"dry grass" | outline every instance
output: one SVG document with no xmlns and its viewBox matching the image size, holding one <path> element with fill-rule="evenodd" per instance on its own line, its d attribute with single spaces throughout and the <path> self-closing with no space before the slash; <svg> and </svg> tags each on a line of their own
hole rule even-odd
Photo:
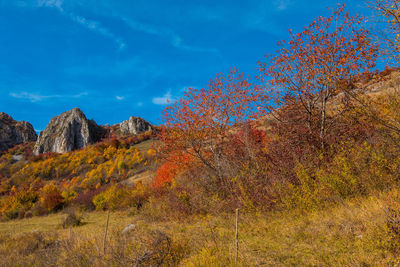
<svg viewBox="0 0 400 267">
<path fill-rule="evenodd" d="M 150 149 L 151 149 L 153 145 L 157 144 L 157 140 L 151 139 L 144 141 L 137 144 L 132 147 L 134 147 L 140 151 L 140 152 L 144 153 Z"/>
<path fill-rule="evenodd" d="M 181 222 L 169 221 L 150 221 L 140 216 L 130 217 L 121 212 L 111 214 L 107 254 L 102 255 L 102 241 L 107 214 L 102 212 L 85 213 L 85 225 L 70 229 L 61 229 L 59 225 L 65 215 L 58 214 L 15 221 L 0 224 L 0 265 L 30 265 L 34 263 L 38 265 L 65 265 L 84 266 L 88 264 L 98 266 L 112 265 L 119 266 L 136 264 L 135 260 L 152 251 L 158 255 L 155 246 L 156 233 L 163 233 L 171 243 L 168 249 L 163 247 L 160 251 L 167 254 L 162 266 L 174 266 L 179 264 L 183 266 L 233 266 L 234 244 L 234 214 L 223 214 L 219 216 L 194 217 Z M 342 204 L 322 211 L 316 211 L 305 214 L 300 211 L 280 212 L 266 214 L 246 213 L 242 214 L 240 220 L 240 251 L 239 266 L 390 266 L 396 263 L 395 255 L 389 252 L 384 209 L 386 199 L 385 194 L 379 194 L 373 197 L 353 199 Z M 121 235 L 121 231 L 132 222 L 137 226 L 128 238 Z"/>
</svg>

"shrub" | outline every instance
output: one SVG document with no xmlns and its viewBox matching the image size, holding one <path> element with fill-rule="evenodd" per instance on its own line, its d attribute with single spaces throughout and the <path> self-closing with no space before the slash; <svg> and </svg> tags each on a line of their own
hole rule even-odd
<svg viewBox="0 0 400 267">
<path fill-rule="evenodd" d="M 96 209 L 96 207 L 93 202 L 93 200 L 94 196 L 95 196 L 107 189 L 104 187 L 100 187 L 100 188 L 88 191 L 80 194 L 74 199 L 73 198 L 72 204 L 73 206 L 77 206 L 79 209 L 88 211 L 92 211 Z"/>
<path fill-rule="evenodd" d="M 105 210 L 107 202 L 104 193 L 97 194 L 99 195 L 94 196 L 92 201 L 94 205 L 96 210 Z"/>
<path fill-rule="evenodd" d="M 78 216 L 75 212 L 74 210 L 69 210 L 71 211 L 67 212 L 67 215 L 63 221 L 61 225 L 64 229 L 71 227 L 75 227 L 79 226 L 83 224 L 82 220 L 82 216 Z"/>
<path fill-rule="evenodd" d="M 114 210 L 120 208 L 125 208 L 129 206 L 129 191 L 126 187 L 119 185 L 114 185 L 110 187 L 105 191 L 97 195 L 93 198 L 93 203 L 96 207 L 97 210 L 103 210 L 110 209 Z"/>
<path fill-rule="evenodd" d="M 50 183 L 43 187 L 41 191 L 41 202 L 44 208 L 45 208 L 49 211 L 56 211 L 62 208 L 62 207 L 64 203 L 64 198 L 62 197 L 62 193 L 60 189 L 53 183 Z"/>
<path fill-rule="evenodd" d="M 43 216 L 48 214 L 48 210 L 42 206 L 40 202 L 36 203 L 32 208 L 31 211 L 33 216 Z"/>
<path fill-rule="evenodd" d="M 34 191 L 30 190 L 22 190 L 17 192 L 14 186 L 13 190 L 13 194 L 7 198 L 3 198 L 0 202 L 0 212 L 2 216 L 2 220 L 8 220 L 18 218 L 23 218 L 25 212 L 32 208 L 38 200 L 38 193 Z"/>
<path fill-rule="evenodd" d="M 77 196 L 78 194 L 73 190 L 65 190 L 67 191 L 63 191 L 61 194 L 64 199 L 64 202 L 67 204 L 71 203 Z"/>
<path fill-rule="evenodd" d="M 117 209 L 124 209 L 130 207 L 134 207 L 139 210 L 147 200 L 150 194 L 149 189 L 141 183 L 139 183 L 133 188 L 117 184 L 110 186 L 107 190 L 100 193 L 93 197 L 93 203 L 97 210 L 103 210 L 110 209 L 114 210 Z"/>
<path fill-rule="evenodd" d="M 186 243 L 178 243 L 166 234 L 158 230 L 154 231 L 131 231 L 126 234 L 121 235 L 121 234 L 115 236 L 116 244 L 112 244 L 110 249 L 112 252 L 110 256 L 112 260 L 117 260 L 121 265 L 126 266 L 178 266 L 184 255 L 187 250 L 187 246 Z"/>
<path fill-rule="evenodd" d="M 16 194 L 16 198 L 17 202 L 21 204 L 26 210 L 29 210 L 33 205 L 35 203 L 39 200 L 39 193 L 32 190 L 26 190 L 28 191 L 22 190 Z"/>
<path fill-rule="evenodd" d="M 136 183 L 135 188 L 131 190 L 130 195 L 131 200 L 130 201 L 130 206 L 132 206 L 136 208 L 136 209 L 140 209 L 148 199 L 150 196 L 150 188 L 142 183 L 141 182 L 137 182 L 139 183 Z"/>
</svg>

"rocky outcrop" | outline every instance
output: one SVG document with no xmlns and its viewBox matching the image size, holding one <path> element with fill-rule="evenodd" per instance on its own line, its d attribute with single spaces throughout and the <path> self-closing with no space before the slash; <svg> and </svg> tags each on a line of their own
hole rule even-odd
<svg viewBox="0 0 400 267">
<path fill-rule="evenodd" d="M 152 129 L 151 124 L 141 118 L 135 117 L 130 117 L 130 119 L 114 126 L 99 126 L 93 120 L 88 120 L 82 111 L 78 107 L 52 118 L 45 130 L 40 133 L 33 151 L 36 155 L 43 153 L 50 152 L 63 153 L 86 147 L 88 145 L 99 141 L 103 138 L 114 134 L 117 136 L 135 135 Z"/>
<path fill-rule="evenodd" d="M 0 112 L 0 151 L 6 150 L 18 144 L 29 142 L 36 141 L 37 136 L 31 124 L 27 122 L 23 121 L 16 121 L 10 116 L 4 112 Z"/>
<path fill-rule="evenodd" d="M 124 121 L 119 124 L 120 128 L 119 130 L 121 135 L 136 135 L 141 133 L 152 129 L 152 127 L 150 123 L 143 119 L 138 117 L 135 117 L 131 116 L 128 120 Z"/>
<path fill-rule="evenodd" d="M 77 108 L 72 109 L 57 116 L 52 118 L 45 130 L 40 133 L 33 152 L 37 154 L 49 152 L 63 153 L 83 148 L 92 143 L 99 141 L 102 135 L 102 128 L 93 121 L 87 119 L 83 112 Z"/>
</svg>

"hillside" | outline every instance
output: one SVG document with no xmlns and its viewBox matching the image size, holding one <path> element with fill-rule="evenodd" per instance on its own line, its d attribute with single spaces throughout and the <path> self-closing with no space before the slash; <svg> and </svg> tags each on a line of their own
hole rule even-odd
<svg viewBox="0 0 400 267">
<path fill-rule="evenodd" d="M 92 199 L 97 194 L 101 193 L 113 184 L 118 184 L 134 186 L 138 180 L 147 184 L 153 183 L 153 179 L 156 175 L 157 160 L 153 147 L 156 142 L 157 128 L 150 129 L 147 122 L 131 117 L 130 120 L 125 121 L 118 125 L 114 125 L 108 128 L 102 126 L 106 131 L 110 131 L 114 137 L 90 145 L 86 144 L 84 148 L 62 154 L 56 153 L 47 153 L 34 156 L 32 143 L 18 145 L 2 154 L 0 158 L 0 193 L 1 197 L 0 208 L 1 218 L 5 220 L 20 217 L 45 214 L 71 205 L 76 206 L 75 202 L 84 201 L 83 205 L 85 209 L 93 209 Z M 381 73 L 377 73 L 361 79 L 363 81 L 356 84 L 360 88 L 366 88 L 367 92 L 366 97 L 378 100 L 396 92 L 400 74 L 395 68 Z M 41 197 L 40 189 L 47 185 L 55 186 L 54 190 L 60 194 L 59 203 L 51 203 L 51 208 L 47 210 L 39 205 Z M 269 132 L 275 127 L 276 120 L 274 116 L 267 115 L 250 123 L 258 130 Z M 48 128 L 56 128 L 56 122 L 62 116 L 53 118 Z M 235 135 L 241 134 L 241 127 L 234 130 L 230 129 L 230 134 Z M 22 197 L 30 199 L 21 204 L 14 200 Z M 80 110 L 76 108 L 81 120 L 88 122 Z M 148 130 L 140 135 L 135 135 L 137 129 Z M 64 123 L 69 123 L 68 120 L 60 120 Z M 42 138 L 49 135 L 43 132 Z M 35 147 L 40 143 L 39 139 Z M 29 192 L 28 196 L 23 195 Z"/>
<path fill-rule="evenodd" d="M 239 266 L 302 266 L 306 265 L 327 266 L 373 266 L 378 265 L 389 266 L 398 262 L 399 241 L 397 237 L 399 205 L 398 168 L 400 160 L 393 145 L 386 144 L 385 135 L 362 137 L 344 144 L 314 175 L 312 167 L 297 165 L 294 173 L 300 182 L 280 189 L 273 183 L 268 190 L 281 194 L 274 197 L 275 204 L 257 209 L 257 190 L 252 197 L 243 191 L 244 204 L 221 194 L 209 191 L 195 183 L 193 177 L 204 179 L 201 166 L 187 170 L 183 166 L 160 162 L 153 147 L 157 143 L 156 132 L 148 131 L 136 136 L 114 138 L 90 145 L 82 149 L 61 154 L 49 153 L 36 156 L 32 154 L 33 142 L 16 146 L 0 156 L 1 190 L 0 211 L 4 222 L 0 223 L 0 244 L 1 264 L 51 264 L 81 266 L 111 264 L 118 265 L 162 263 L 171 266 L 235 266 L 234 206 L 239 206 Z M 387 108 L 396 91 L 400 73 L 395 70 L 377 74 L 363 84 L 369 91 L 365 98 Z M 275 132 L 276 120 L 268 116 L 256 121 L 257 131 Z M 175 174 L 176 180 L 161 187 L 156 182 Z M 103 210 L 111 210 L 107 241 L 103 240 L 108 214 Z M 234 157 L 243 157 L 240 144 L 235 143 Z M 243 130 L 239 128 L 229 133 L 241 139 Z M 120 234 L 130 224 L 136 225 L 128 234 Z M 252 152 L 265 145 L 257 140 L 256 147 L 249 146 Z M 258 155 L 251 160 L 263 160 L 263 155 Z M 72 225 L 66 224 L 69 218 L 74 218 Z M 233 164 L 245 158 L 233 158 Z M 375 125 L 377 131 L 385 130 Z M 241 184 L 243 190 L 250 189 Z"/>
<path fill-rule="evenodd" d="M 154 169 L 155 153 L 151 148 L 152 140 L 154 134 L 151 130 L 140 135 L 123 138 L 106 140 L 86 147 L 82 149 L 62 154 L 50 153 L 36 155 L 32 154 L 33 142 L 17 146 L 2 154 L 0 158 L 0 211 L 2 220 L 21 218 L 25 216 L 41 215 L 61 209 L 71 205 L 80 206 L 84 209 L 94 209 L 92 201 L 93 196 L 107 189 L 109 184 L 117 184 L 129 178 L 135 180 L 135 175 Z M 46 187 L 49 191 L 45 193 Z"/>
</svg>

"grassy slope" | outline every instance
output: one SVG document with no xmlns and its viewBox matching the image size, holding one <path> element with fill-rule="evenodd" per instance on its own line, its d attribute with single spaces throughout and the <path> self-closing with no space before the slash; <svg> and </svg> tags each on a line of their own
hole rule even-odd
<svg viewBox="0 0 400 267">
<path fill-rule="evenodd" d="M 297 211 L 269 214 L 241 214 L 240 222 L 240 266 L 383 266 L 387 266 L 395 261 L 392 254 L 388 252 L 385 242 L 386 236 L 384 206 L 386 197 L 381 194 L 374 197 L 353 199 L 338 206 L 319 211 L 303 214 Z M 140 215 L 129 218 L 125 213 L 111 213 L 110 225 L 111 241 L 114 234 L 119 232 L 130 223 L 134 223 L 138 226 L 137 231 L 144 232 L 157 229 L 162 231 L 172 238 L 172 241 L 185 245 L 185 257 L 180 263 L 184 266 L 226 266 L 233 265 L 234 245 L 234 220 L 233 215 L 227 214 L 214 217 L 193 218 L 185 222 L 169 222 L 151 221 Z M 64 215 L 56 214 L 45 217 L 39 217 L 4 223 L 0 223 L 0 237 L 6 238 L 6 233 L 13 233 L 12 236 L 22 232 L 29 232 L 34 230 L 47 232 L 48 234 L 57 232 L 59 239 L 69 239 L 69 230 L 60 229 L 58 225 Z M 99 253 L 101 242 L 107 215 L 101 212 L 85 213 L 85 225 L 73 229 L 72 232 L 82 240 L 94 240 L 92 245 L 93 253 Z M 0 255 L 7 255 L 7 242 L 0 242 Z M 2 263 L 10 264 L 5 256 Z M 78 245 L 76 253 L 81 251 Z"/>
</svg>

